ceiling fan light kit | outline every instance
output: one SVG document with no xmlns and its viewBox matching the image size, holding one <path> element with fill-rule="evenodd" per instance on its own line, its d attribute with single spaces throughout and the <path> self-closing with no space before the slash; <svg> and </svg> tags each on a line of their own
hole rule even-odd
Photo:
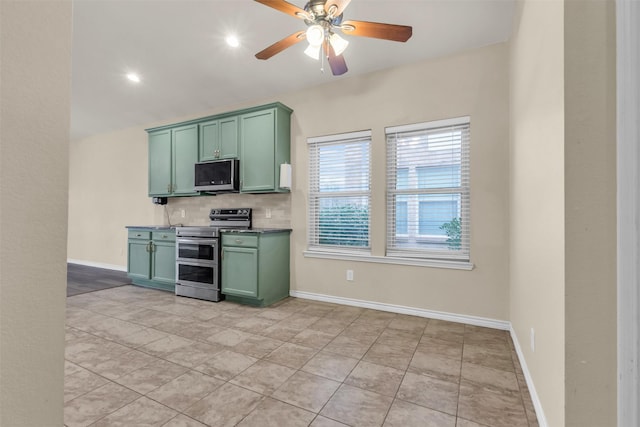
<svg viewBox="0 0 640 427">
<path fill-rule="evenodd" d="M 401 42 L 405 42 L 412 36 L 412 27 L 401 25 L 361 21 L 347 21 L 343 23 L 343 12 L 351 0 L 309 0 L 303 9 L 283 0 L 255 0 L 255 1 L 305 21 L 308 30 L 297 32 L 273 44 L 255 55 L 259 59 L 265 60 L 306 38 L 309 44 L 303 53 L 318 60 L 323 49 L 334 75 L 342 75 L 348 71 L 345 60 L 342 54 L 350 43 L 338 35 L 335 31 L 341 31 L 345 34 L 356 36 L 382 39 Z"/>
<path fill-rule="evenodd" d="M 309 26 L 306 32 L 306 36 L 307 40 L 311 46 L 321 46 L 325 38 L 325 33 L 324 29 L 321 25 L 315 24 Z"/>
<path fill-rule="evenodd" d="M 320 53 L 321 45 L 315 45 L 309 44 L 309 46 L 305 49 L 304 53 L 311 58 L 317 60 L 319 60 L 320 56 Z"/>
<path fill-rule="evenodd" d="M 349 43 L 349 42 L 344 39 L 337 34 L 335 33 L 334 33 L 329 36 L 329 42 L 333 48 L 335 52 L 336 55 L 341 55 L 346 49 Z"/>
</svg>

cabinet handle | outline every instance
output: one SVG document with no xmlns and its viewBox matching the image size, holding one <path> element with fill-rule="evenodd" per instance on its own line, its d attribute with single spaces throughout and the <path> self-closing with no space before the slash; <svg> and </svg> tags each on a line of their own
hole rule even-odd
<svg viewBox="0 0 640 427">
<path fill-rule="evenodd" d="M 151 242 L 149 242 L 145 247 L 146 252 L 150 252 L 150 248 Z"/>
<path fill-rule="evenodd" d="M 141 234 L 136 234 L 136 237 L 141 237 Z"/>
<path fill-rule="evenodd" d="M 155 252 L 155 246 L 153 242 L 150 242 L 150 252 Z"/>
<path fill-rule="evenodd" d="M 171 184 L 168 184 L 167 187 L 167 192 L 170 193 L 171 191 Z"/>
<path fill-rule="evenodd" d="M 244 243 L 243 242 L 243 240 L 239 239 L 235 239 L 235 243 L 240 244 Z"/>
<path fill-rule="evenodd" d="M 169 237 L 166 235 L 161 236 L 164 238 L 165 238 Z"/>
</svg>

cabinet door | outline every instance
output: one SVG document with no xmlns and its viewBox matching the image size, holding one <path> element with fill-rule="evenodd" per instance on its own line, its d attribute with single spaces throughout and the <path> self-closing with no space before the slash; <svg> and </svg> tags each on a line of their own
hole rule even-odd
<svg viewBox="0 0 640 427">
<path fill-rule="evenodd" d="M 207 122 L 200 124 L 199 158 L 199 161 L 209 161 L 219 159 L 220 135 L 220 127 L 218 119 L 213 121 Z"/>
<path fill-rule="evenodd" d="M 176 253 L 175 244 L 154 241 L 153 246 L 151 269 L 151 280 L 169 284 L 175 284 L 176 280 L 175 267 L 176 269 Z"/>
<path fill-rule="evenodd" d="M 275 113 L 273 109 L 241 116 L 241 140 L 240 144 L 241 152 L 240 170 L 241 192 L 262 192 L 275 190 L 275 165 L 274 161 L 275 143 L 275 134 L 274 123 Z"/>
<path fill-rule="evenodd" d="M 154 132 L 149 134 L 149 196 L 166 196 L 171 194 L 172 174 L 172 154 L 171 131 L 169 130 Z"/>
<path fill-rule="evenodd" d="M 258 250 L 254 248 L 228 247 L 223 247 L 222 262 L 221 273 L 222 271 L 222 293 L 238 296 L 249 297 L 258 297 Z"/>
<path fill-rule="evenodd" d="M 219 156 L 221 159 L 238 158 L 238 126 L 237 117 L 230 117 L 219 121 Z"/>
<path fill-rule="evenodd" d="M 151 271 L 150 262 L 150 254 L 149 250 L 150 246 L 150 241 L 129 239 L 128 242 L 128 263 L 127 268 L 128 276 L 132 278 L 149 279 Z"/>
<path fill-rule="evenodd" d="M 191 125 L 173 129 L 173 164 L 174 168 L 173 191 L 173 195 L 182 195 L 199 194 L 194 189 L 194 165 L 197 161 L 198 155 L 198 130 L 197 125 Z"/>
</svg>

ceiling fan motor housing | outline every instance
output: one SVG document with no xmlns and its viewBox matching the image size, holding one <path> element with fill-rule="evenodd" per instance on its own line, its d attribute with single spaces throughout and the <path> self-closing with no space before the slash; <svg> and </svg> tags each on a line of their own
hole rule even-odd
<svg viewBox="0 0 640 427">
<path fill-rule="evenodd" d="M 342 13 L 338 16 L 331 17 L 325 9 L 326 0 L 311 0 L 305 5 L 304 9 L 308 14 L 310 19 L 304 19 L 308 26 L 318 24 L 326 28 L 329 28 L 333 26 L 340 26 L 343 17 Z"/>
</svg>

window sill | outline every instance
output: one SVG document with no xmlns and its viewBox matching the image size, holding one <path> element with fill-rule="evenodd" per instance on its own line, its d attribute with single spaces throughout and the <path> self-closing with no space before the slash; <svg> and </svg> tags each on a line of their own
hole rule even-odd
<svg viewBox="0 0 640 427">
<path fill-rule="evenodd" d="M 464 270 L 472 270 L 474 267 L 473 263 L 466 261 L 456 261 L 440 260 L 412 258 L 392 257 L 367 255 L 343 253 L 329 252 L 307 250 L 302 252 L 305 258 L 315 258 L 341 260 L 357 261 L 364 262 L 388 264 L 404 265 L 428 267 Z"/>
</svg>

